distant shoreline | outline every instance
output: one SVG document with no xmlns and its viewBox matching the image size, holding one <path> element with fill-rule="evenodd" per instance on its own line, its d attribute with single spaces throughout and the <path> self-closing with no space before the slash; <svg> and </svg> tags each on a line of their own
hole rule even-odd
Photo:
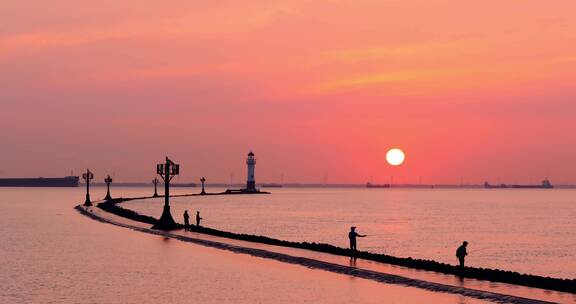
<svg viewBox="0 0 576 304">
<path fill-rule="evenodd" d="M 280 189 L 285 188 L 365 188 L 374 191 L 385 191 L 390 188 L 411 189 L 464 189 L 509 190 L 533 190 L 529 188 L 492 188 L 486 189 L 483 184 L 467 184 L 463 185 L 449 184 L 393 184 L 388 188 L 366 188 L 366 184 L 325 184 L 290 183 L 281 185 Z M 113 184 L 114 186 L 127 187 L 151 187 L 154 185 L 150 183 L 130 182 L 118 182 Z M 211 187 L 220 188 L 240 188 L 245 186 L 245 184 L 233 184 L 216 183 L 207 185 L 207 190 Z M 200 186 L 192 183 L 171 184 L 171 185 L 178 188 L 200 188 Z M 555 184 L 553 189 L 576 189 L 576 185 L 566 184 Z M 105 183 L 96 182 L 91 184 L 91 186 L 106 187 Z M 262 184 L 273 184 L 271 183 L 263 183 L 256 185 L 260 188 Z M 542 188 L 534 188 L 534 190 L 540 189 Z M 80 185 L 85 185 L 84 183 L 80 183 Z"/>
</svg>

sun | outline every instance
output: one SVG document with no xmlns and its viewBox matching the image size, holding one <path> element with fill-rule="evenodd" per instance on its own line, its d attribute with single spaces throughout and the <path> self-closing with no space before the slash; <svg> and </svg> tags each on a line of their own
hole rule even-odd
<svg viewBox="0 0 576 304">
<path fill-rule="evenodd" d="M 386 155 L 386 159 L 389 164 L 395 166 L 401 165 L 404 161 L 405 159 L 405 155 L 403 151 L 397 148 L 393 148 L 388 151 Z"/>
</svg>

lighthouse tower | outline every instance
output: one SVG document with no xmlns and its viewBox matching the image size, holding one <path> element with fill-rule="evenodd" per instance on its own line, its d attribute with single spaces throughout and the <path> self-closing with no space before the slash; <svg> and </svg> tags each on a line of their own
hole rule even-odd
<svg viewBox="0 0 576 304">
<path fill-rule="evenodd" d="M 256 192 L 255 179 L 254 177 L 256 160 L 255 161 L 254 153 L 250 152 L 248 155 L 246 162 L 247 166 L 247 180 L 246 191 L 251 192 Z"/>
</svg>

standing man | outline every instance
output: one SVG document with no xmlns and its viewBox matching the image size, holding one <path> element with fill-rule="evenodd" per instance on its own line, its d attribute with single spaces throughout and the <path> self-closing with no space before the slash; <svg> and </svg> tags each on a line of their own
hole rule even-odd
<svg viewBox="0 0 576 304">
<path fill-rule="evenodd" d="M 354 226 L 353 225 L 350 229 L 349 235 L 350 245 L 351 254 L 354 255 L 357 250 L 357 243 L 356 238 L 359 237 L 366 237 L 366 235 L 363 235 L 359 234 L 355 231 L 356 227 Z"/>
<path fill-rule="evenodd" d="M 461 246 L 459 246 L 456 252 L 456 257 L 457 257 L 459 261 L 459 265 L 461 269 L 464 269 L 465 259 L 465 258 L 468 254 L 467 252 L 467 248 L 468 242 L 466 241 L 464 241 Z"/>
<path fill-rule="evenodd" d="M 183 214 L 185 226 L 185 228 L 188 228 L 190 224 L 189 223 L 189 215 L 187 210 L 185 210 L 184 214 Z"/>
<path fill-rule="evenodd" d="M 196 226 L 199 227 L 200 227 L 200 222 L 202 218 L 200 217 L 200 213 L 201 212 L 197 211 L 196 216 Z"/>
</svg>

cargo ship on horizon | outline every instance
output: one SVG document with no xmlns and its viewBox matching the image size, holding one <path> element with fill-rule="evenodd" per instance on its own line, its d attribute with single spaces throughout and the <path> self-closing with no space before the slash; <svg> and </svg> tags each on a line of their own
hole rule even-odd
<svg viewBox="0 0 576 304">
<path fill-rule="evenodd" d="M 0 178 L 0 187 L 79 187 L 79 176 L 66 176 L 64 177 L 54 177 L 46 178 L 42 177 L 32 178 Z"/>
<path fill-rule="evenodd" d="M 550 189 L 554 188 L 554 187 L 548 179 L 546 179 L 542 181 L 540 185 L 523 185 L 515 184 L 509 185 L 505 184 L 495 185 L 490 184 L 487 182 L 484 183 L 484 188 L 491 189 L 500 188 L 500 189 L 504 188 L 521 189 Z"/>
</svg>

